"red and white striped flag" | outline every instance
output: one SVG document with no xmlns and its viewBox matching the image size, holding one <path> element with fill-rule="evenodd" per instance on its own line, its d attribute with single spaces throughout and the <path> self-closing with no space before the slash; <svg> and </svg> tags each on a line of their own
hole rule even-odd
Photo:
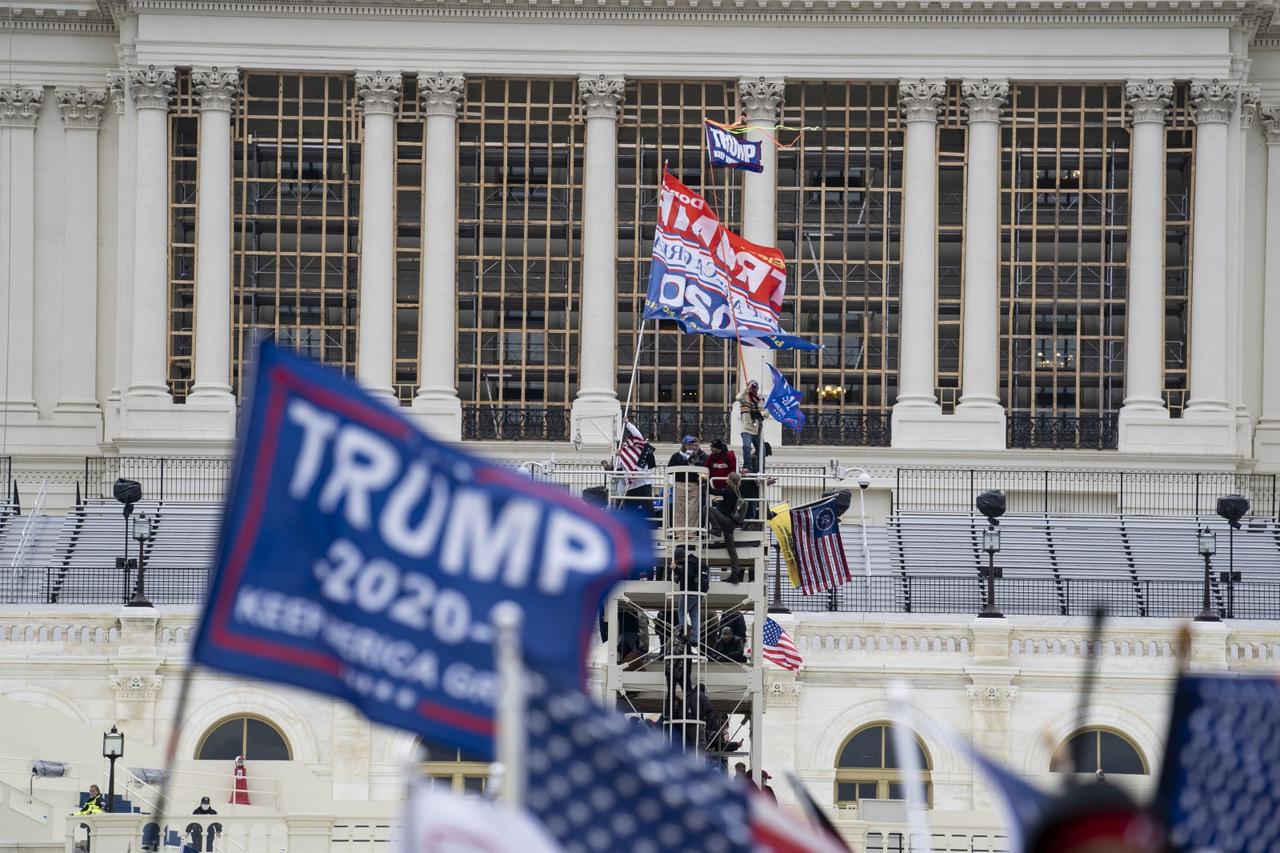
<svg viewBox="0 0 1280 853">
<path fill-rule="evenodd" d="M 774 619 L 768 618 L 764 624 L 762 632 L 763 644 L 762 655 L 764 659 L 782 668 L 790 670 L 798 670 L 804 661 L 788 634 Z"/>
<path fill-rule="evenodd" d="M 616 466 L 618 470 L 633 471 L 638 469 L 640 460 L 646 443 L 645 439 L 638 429 L 628 421 L 625 425 L 623 437 L 616 455 Z"/>
<path fill-rule="evenodd" d="M 790 511 L 796 564 L 803 594 L 810 595 L 838 587 L 852 580 L 839 529 L 838 516 L 835 506 L 838 497 L 834 496 Z"/>
</svg>

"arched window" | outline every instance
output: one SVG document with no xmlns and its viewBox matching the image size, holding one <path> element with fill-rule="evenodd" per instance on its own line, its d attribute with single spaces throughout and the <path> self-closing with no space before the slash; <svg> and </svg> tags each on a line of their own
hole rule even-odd
<svg viewBox="0 0 1280 853">
<path fill-rule="evenodd" d="M 416 746 L 423 773 L 433 785 L 463 794 L 483 794 L 487 785 L 490 764 L 482 758 L 457 748 L 430 743 L 419 739 Z"/>
<path fill-rule="evenodd" d="M 1092 728 L 1079 731 L 1070 736 L 1056 751 L 1051 762 L 1051 772 L 1095 773 L 1099 768 L 1107 774 L 1122 774 L 1145 775 L 1149 773 L 1146 761 L 1138 748 L 1128 739 L 1118 732 L 1101 728 Z"/>
<path fill-rule="evenodd" d="M 268 760 L 291 760 L 291 749 L 282 732 L 273 724 L 263 718 L 249 715 L 239 715 L 222 721 L 211 728 L 200 741 L 195 756 L 197 760 L 233 760 L 237 756 L 243 756 L 247 760 L 259 761 Z"/>
<path fill-rule="evenodd" d="M 855 732 L 844 742 L 837 756 L 835 801 L 837 805 L 853 804 L 860 800 L 883 799 L 905 799 L 905 794 L 891 726 L 886 723 L 873 723 Z M 932 801 L 931 764 L 928 754 L 919 738 L 913 735 L 927 803 Z"/>
</svg>

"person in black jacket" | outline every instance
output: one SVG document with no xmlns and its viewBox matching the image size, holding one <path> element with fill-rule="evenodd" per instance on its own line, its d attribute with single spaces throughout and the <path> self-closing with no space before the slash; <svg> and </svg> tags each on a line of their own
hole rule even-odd
<svg viewBox="0 0 1280 853">
<path fill-rule="evenodd" d="M 741 489 L 743 481 L 740 474 L 734 470 L 726 478 L 726 487 L 717 500 L 713 501 L 708 511 L 712 529 L 721 533 L 731 564 L 731 574 L 724 580 L 735 585 L 743 580 L 743 573 L 735 544 L 734 531 L 743 523 L 749 504 L 743 499 Z"/>
<path fill-rule="evenodd" d="M 702 525 L 702 505 L 699 473 L 686 471 L 674 474 L 673 503 L 671 516 L 674 538 L 679 541 L 688 541 L 697 537 L 697 531 Z M 669 460 L 668 467 L 706 467 L 707 457 L 696 437 L 688 435 L 683 438 L 681 448 Z"/>
<path fill-rule="evenodd" d="M 743 639 L 736 636 L 728 625 L 723 625 L 714 648 L 717 658 L 721 660 L 742 663 L 746 663 Z"/>
<path fill-rule="evenodd" d="M 699 643 L 699 632 L 702 598 L 694 593 L 705 592 L 709 589 L 709 571 L 694 553 L 688 552 L 684 546 L 677 546 L 673 552 L 673 579 L 683 594 L 677 597 L 675 623 L 681 628 L 683 635 L 682 639 L 691 647 L 696 647 Z"/>
<path fill-rule="evenodd" d="M 210 799 L 207 795 L 201 798 L 199 807 L 192 812 L 193 815 L 215 815 L 218 813 L 210 806 Z"/>
</svg>

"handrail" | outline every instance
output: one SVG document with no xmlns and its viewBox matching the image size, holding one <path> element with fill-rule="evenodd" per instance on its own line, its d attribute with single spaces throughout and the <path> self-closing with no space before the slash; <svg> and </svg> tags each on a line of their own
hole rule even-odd
<svg viewBox="0 0 1280 853">
<path fill-rule="evenodd" d="M 36 521 L 42 516 L 47 499 L 48 478 L 44 478 L 30 512 L 26 517 L 10 566 L 11 570 L 19 568 L 24 553 Z"/>
<path fill-rule="evenodd" d="M 172 771 L 171 787 L 191 788 L 232 786 L 233 782 L 226 774 L 184 769 L 176 769 Z M 259 786 L 249 786 L 245 789 L 251 796 L 255 795 L 269 797 L 272 801 L 271 807 L 279 808 L 279 799 L 280 781 L 273 779 L 259 780 Z M 140 785 L 158 793 L 155 787 L 143 781 L 129 768 L 125 768 L 126 774 Z M 199 780 L 182 782 L 180 778 L 193 776 L 219 780 L 215 783 L 201 786 Z"/>
</svg>

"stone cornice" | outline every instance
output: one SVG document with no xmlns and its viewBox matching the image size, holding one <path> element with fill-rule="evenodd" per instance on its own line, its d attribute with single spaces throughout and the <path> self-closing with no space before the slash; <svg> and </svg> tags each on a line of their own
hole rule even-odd
<svg viewBox="0 0 1280 853">
<path fill-rule="evenodd" d="M 1007 102 L 1009 87 L 1007 81 L 995 81 L 984 79 L 976 81 L 963 81 L 961 89 L 963 99 L 967 107 L 969 122 L 999 122 L 1003 106 Z"/>
<path fill-rule="evenodd" d="M 744 78 L 739 81 L 739 100 L 743 114 L 747 119 L 771 122 L 777 122 L 778 110 L 782 103 L 785 91 L 785 81 L 780 78 L 767 78 L 762 76 L 755 78 Z"/>
<path fill-rule="evenodd" d="M 230 111 L 240 90 L 240 75 L 238 69 L 225 69 L 217 67 L 193 69 L 191 73 L 193 89 L 198 98 L 201 110 L 209 110 Z"/>
<path fill-rule="evenodd" d="M 1126 84 L 1125 95 L 1130 107 L 1130 123 L 1157 123 L 1164 124 L 1172 101 L 1174 90 L 1172 81 L 1148 79 L 1144 81 L 1131 81 Z"/>
<path fill-rule="evenodd" d="M 400 73 L 388 73 L 379 71 L 357 73 L 355 77 L 358 97 L 363 111 L 366 115 L 377 114 L 395 115 L 402 91 L 402 77 Z"/>
<path fill-rule="evenodd" d="M 106 95 L 105 90 L 88 89 L 84 86 L 73 89 L 57 89 L 56 94 L 64 124 L 69 129 L 97 130 L 100 126 L 102 112 L 105 105 Z"/>
<path fill-rule="evenodd" d="M 669 21 L 690 20 L 718 20 L 777 24 L 813 22 L 837 22 L 877 24 L 943 24 L 960 23 L 996 25 L 1048 24 L 1083 27 L 1114 23 L 1204 26 L 1213 24 L 1239 27 L 1265 16 L 1271 0 L 1219 0 L 1211 5 L 1195 0 L 1147 0 L 1140 8 L 1129 0 L 1076 0 L 1069 2 L 1042 3 L 1035 0 L 1003 0 L 979 3 L 948 0 L 668 0 L 658 9 L 647 0 L 591 0 L 543 0 L 127 0 L 133 11 L 190 11 L 202 14 L 329 17 L 371 16 L 414 18 L 458 17 L 465 18 Z"/>
<path fill-rule="evenodd" d="M 1238 83 L 1215 79 L 1210 81 L 1192 81 L 1190 90 L 1191 100 L 1197 124 L 1226 123 L 1235 109 L 1239 87 Z"/>
<path fill-rule="evenodd" d="M 129 89 L 136 109 L 146 109 L 167 110 L 175 85 L 175 71 L 171 69 L 157 69 L 153 64 L 144 68 L 129 68 Z"/>
<path fill-rule="evenodd" d="M 95 10 L 55 9 L 39 7 L 31 3 L 16 2 L 7 6 L 0 14 L 0 31 L 45 32 L 58 32 L 84 34 L 108 34 L 116 32 L 117 27 L 110 14 L 100 8 Z"/>
<path fill-rule="evenodd" d="M 418 77 L 418 92 L 423 112 L 428 115 L 456 116 L 464 95 L 465 80 L 463 76 L 437 72 L 433 74 L 420 73 Z"/>
<path fill-rule="evenodd" d="M 34 128 L 37 121 L 43 98 L 43 89 L 39 87 L 9 86 L 0 86 L 0 127 L 25 127 Z"/>
<path fill-rule="evenodd" d="M 602 75 L 583 77 L 579 79 L 579 95 L 586 118 L 606 118 L 615 119 L 624 97 L 625 89 L 625 79 L 619 76 Z"/>
<path fill-rule="evenodd" d="M 899 98 L 906 122 L 936 122 L 938 109 L 946 93 L 946 82 L 942 80 L 930 80 L 922 78 L 918 80 L 903 80 L 899 87 Z"/>
</svg>

